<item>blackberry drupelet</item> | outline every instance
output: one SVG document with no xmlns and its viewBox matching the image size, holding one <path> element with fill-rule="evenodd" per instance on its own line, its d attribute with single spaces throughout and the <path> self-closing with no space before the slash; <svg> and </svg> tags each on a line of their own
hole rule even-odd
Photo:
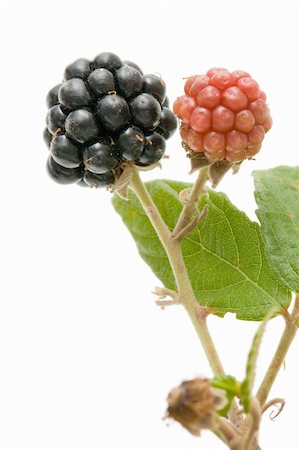
<svg viewBox="0 0 299 450">
<path fill-rule="evenodd" d="M 113 53 L 105 52 L 96 56 L 93 61 L 81 58 L 68 65 L 65 70 L 63 83 L 58 84 L 49 91 L 46 101 L 49 109 L 46 120 L 47 127 L 44 131 L 44 140 L 51 153 L 48 159 L 47 170 L 54 181 L 63 184 L 76 183 L 81 186 L 101 187 L 112 186 L 120 176 L 127 165 L 131 164 L 144 167 L 153 165 L 163 157 L 167 139 L 173 134 L 177 126 L 177 119 L 169 108 L 165 85 L 160 76 L 148 74 L 144 75 L 139 66 L 128 60 L 123 61 Z"/>
<path fill-rule="evenodd" d="M 119 161 L 116 153 L 109 144 L 100 142 L 96 142 L 96 143 L 84 149 L 83 154 L 84 165 L 87 170 L 96 174 L 103 174 L 110 171 L 114 169 L 118 166 Z"/>
<path fill-rule="evenodd" d="M 80 168 L 72 168 L 74 169 L 67 168 L 55 162 L 52 156 L 48 156 L 47 169 L 48 173 L 53 180 L 60 184 L 69 184 L 79 182 L 83 177 L 83 170 Z"/>
<path fill-rule="evenodd" d="M 118 146 L 122 154 L 122 159 L 129 161 L 134 161 L 140 157 L 144 148 L 145 141 L 145 137 L 143 133 L 140 128 L 133 126 L 127 128 L 124 132 L 119 135 L 118 142 Z"/>
</svg>

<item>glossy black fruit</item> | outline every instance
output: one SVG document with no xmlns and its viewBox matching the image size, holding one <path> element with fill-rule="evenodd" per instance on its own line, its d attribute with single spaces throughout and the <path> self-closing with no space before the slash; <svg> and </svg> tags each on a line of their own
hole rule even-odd
<svg viewBox="0 0 299 450">
<path fill-rule="evenodd" d="M 175 131 L 177 124 L 176 118 L 168 107 L 169 103 L 165 91 L 165 84 L 160 76 L 148 74 L 144 75 L 140 67 L 132 61 L 122 60 L 114 53 L 104 52 L 96 56 L 93 61 L 83 58 L 78 59 L 67 66 L 64 72 L 64 82 L 53 87 L 47 95 L 47 104 L 49 109 L 46 120 L 47 128 L 44 132 L 44 140 L 52 155 L 48 165 L 48 170 L 52 177 L 62 183 L 74 182 L 82 186 L 110 186 L 129 165 L 147 166 L 156 162 L 163 156 L 165 149 L 165 142 Z M 78 180 L 79 173 L 82 177 Z"/>
<path fill-rule="evenodd" d="M 93 115 L 90 111 L 83 109 L 79 109 L 70 113 L 67 117 L 65 123 L 65 128 L 68 135 L 80 143 L 84 143 L 96 138 L 98 136 L 99 132 L 95 119 Z"/>
<path fill-rule="evenodd" d="M 128 60 L 124 60 L 123 63 L 124 64 L 126 64 L 133 67 L 138 70 L 141 75 L 143 75 L 143 71 L 141 69 L 137 64 L 133 62 Z"/>
<path fill-rule="evenodd" d="M 130 114 L 128 105 L 125 99 L 124 99 L 118 95 L 107 95 L 102 99 L 98 101 L 97 106 L 97 110 L 98 116 L 101 122 L 107 129 L 115 132 L 116 131 L 122 128 L 129 123 L 130 118 Z"/>
<path fill-rule="evenodd" d="M 59 103 L 58 94 L 59 91 L 61 86 L 62 86 L 62 83 L 55 85 L 48 93 L 46 97 L 46 103 L 48 108 L 50 108 Z"/>
<path fill-rule="evenodd" d="M 139 128 L 134 126 L 129 126 L 124 132 L 120 134 L 117 142 L 122 159 L 126 161 L 134 161 L 140 157 L 144 148 L 145 142 L 145 137 L 143 132 Z"/>
<path fill-rule="evenodd" d="M 97 187 L 95 188 L 102 187 L 106 187 L 113 184 L 115 181 L 115 177 L 113 173 L 114 172 L 107 172 L 103 174 L 96 174 L 91 172 L 87 170 L 85 170 L 83 179 L 85 183 L 91 187 Z"/>
<path fill-rule="evenodd" d="M 83 159 L 85 168 L 91 172 L 98 174 L 102 174 L 112 170 L 112 169 L 116 168 L 119 163 L 119 160 L 114 149 L 112 145 L 105 144 L 105 143 L 98 142 L 86 148 L 83 151 Z"/>
<path fill-rule="evenodd" d="M 161 105 L 165 99 L 166 95 L 166 87 L 164 82 L 161 77 L 152 74 L 148 74 L 143 76 L 143 91 L 154 96 L 158 101 Z"/>
<path fill-rule="evenodd" d="M 164 102 L 162 103 L 162 107 L 167 107 L 168 109 L 170 102 L 169 104 L 169 99 L 166 95 Z"/>
<path fill-rule="evenodd" d="M 142 93 L 136 97 L 131 101 L 130 106 L 132 117 L 134 123 L 142 128 L 150 130 L 154 129 L 158 124 L 160 119 L 161 113 L 161 107 L 157 100 L 151 95 L 146 93 Z"/>
<path fill-rule="evenodd" d="M 59 90 L 58 96 L 59 102 L 69 108 L 75 108 L 79 107 L 86 106 L 91 102 L 91 98 L 84 81 L 78 78 L 73 78 L 63 83 Z"/>
<path fill-rule="evenodd" d="M 116 55 L 114 53 L 108 52 L 103 52 L 98 55 L 95 58 L 93 63 L 95 68 L 105 68 L 111 71 L 112 71 L 121 67 L 122 66 L 122 62 L 120 58 Z"/>
<path fill-rule="evenodd" d="M 76 168 L 71 169 L 63 167 L 56 163 L 54 159 L 50 155 L 47 162 L 47 171 L 50 177 L 56 182 L 60 184 L 70 184 L 79 182 L 83 176 L 83 171 L 82 167 Z"/>
<path fill-rule="evenodd" d="M 86 187 L 90 187 L 89 185 L 85 183 L 84 179 L 79 180 L 76 184 L 78 185 L 78 186 L 86 188 Z M 83 175 L 84 177 L 84 174 Z"/>
<path fill-rule="evenodd" d="M 53 138 L 51 144 L 50 148 L 52 156 L 56 163 L 66 168 L 75 168 L 79 167 L 82 163 L 82 153 L 81 149 L 76 146 L 66 135 L 62 134 L 63 135 L 58 135 Z"/>
<path fill-rule="evenodd" d="M 50 147 L 52 138 L 54 137 L 52 135 L 47 128 L 45 128 L 43 132 L 43 137 L 44 141 L 48 147 L 49 149 Z"/>
<path fill-rule="evenodd" d="M 156 129 L 157 132 L 162 135 L 165 139 L 169 139 L 174 133 L 177 127 L 177 121 L 176 117 L 172 111 L 168 108 L 167 107 L 163 107 L 162 109 L 160 121 L 158 126 Z"/>
<path fill-rule="evenodd" d="M 142 88 L 142 76 L 139 71 L 135 68 L 129 65 L 124 65 L 116 71 L 116 77 L 119 90 L 122 95 L 127 99 L 141 92 Z"/>
<path fill-rule="evenodd" d="M 90 62 L 89 60 L 84 58 L 80 58 L 75 61 L 66 67 L 64 74 L 64 80 L 68 80 L 72 78 L 77 78 L 86 79 L 91 71 L 90 66 Z"/>
<path fill-rule="evenodd" d="M 65 114 L 62 110 L 60 105 L 58 104 L 49 109 L 46 119 L 46 121 L 47 127 L 51 134 L 53 134 L 57 132 L 57 130 L 63 130 L 65 126 L 66 115 Z"/>
<path fill-rule="evenodd" d="M 113 74 L 108 70 L 104 68 L 100 68 L 93 71 L 89 76 L 87 80 L 89 86 L 92 92 L 96 97 L 100 97 L 109 93 L 115 91 L 115 86 Z"/>
<path fill-rule="evenodd" d="M 165 139 L 161 135 L 155 132 L 150 135 L 146 137 L 145 147 L 140 157 L 137 161 L 137 164 L 145 166 L 155 163 L 161 159 L 164 154 L 166 146 Z"/>
</svg>

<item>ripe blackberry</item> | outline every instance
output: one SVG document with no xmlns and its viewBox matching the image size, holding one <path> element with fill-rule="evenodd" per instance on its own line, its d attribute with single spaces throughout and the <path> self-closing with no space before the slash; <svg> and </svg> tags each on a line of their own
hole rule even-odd
<svg viewBox="0 0 299 450">
<path fill-rule="evenodd" d="M 139 66 L 135 63 L 128 60 L 124 60 L 123 63 L 124 64 L 131 66 L 138 70 L 141 75 L 143 75 L 143 72 Z"/>
<path fill-rule="evenodd" d="M 143 73 L 139 66 L 128 60 L 122 61 L 116 54 L 105 52 L 96 56 L 93 61 L 81 58 L 68 65 L 64 72 L 64 81 L 50 90 L 47 96 L 47 105 L 49 109 L 46 120 L 47 127 L 44 133 L 44 139 L 51 152 L 47 165 L 49 174 L 54 180 L 63 184 L 74 183 L 84 186 L 100 187 L 114 185 L 127 165 L 149 166 L 161 159 L 165 151 L 165 142 L 175 131 L 177 124 L 176 116 L 168 109 L 169 102 L 166 96 L 165 85 L 161 77 Z"/>
<path fill-rule="evenodd" d="M 60 184 L 69 184 L 76 183 L 82 180 L 83 174 L 83 170 L 81 167 L 73 168 L 67 168 L 56 163 L 53 157 L 49 156 L 47 163 L 47 170 L 50 177 L 55 181 Z"/>
<path fill-rule="evenodd" d="M 166 107 L 162 107 L 162 110 L 159 124 L 156 130 L 159 133 L 166 139 L 168 139 L 173 135 L 175 131 L 177 126 L 177 122 L 175 117 L 171 110 L 170 109 Z"/>
<path fill-rule="evenodd" d="M 122 66 L 122 62 L 120 58 L 116 55 L 114 53 L 108 52 L 103 52 L 98 55 L 95 58 L 92 64 L 95 68 L 105 68 L 108 70 L 112 71 L 121 67 Z"/>
<path fill-rule="evenodd" d="M 109 93 L 115 91 L 115 86 L 113 74 L 108 70 L 104 68 L 100 68 L 94 70 L 88 77 L 88 85 L 92 92 L 96 97 L 100 97 Z"/>
<path fill-rule="evenodd" d="M 139 158 L 136 162 L 138 165 L 145 166 L 153 164 L 159 161 L 163 155 L 165 151 L 166 145 L 165 140 L 158 132 L 154 132 L 150 135 L 146 136 L 144 149 L 141 154 Z"/>
<path fill-rule="evenodd" d="M 119 90 L 122 95 L 127 99 L 134 96 L 138 94 L 141 90 L 143 82 L 143 78 L 139 71 L 135 68 L 126 64 L 116 71 L 116 77 Z"/>
<path fill-rule="evenodd" d="M 55 133 L 57 129 L 64 129 L 66 117 L 66 115 L 63 111 L 61 107 L 61 105 L 54 105 L 53 107 L 49 109 L 46 119 L 47 130 L 48 129 L 50 133 L 54 134 Z"/>
<path fill-rule="evenodd" d="M 78 78 L 73 78 L 65 81 L 59 90 L 58 97 L 60 103 L 70 109 L 76 109 L 77 107 L 81 107 L 88 106 L 91 102 L 91 97 L 88 90 L 86 85 L 82 79 Z"/>
<path fill-rule="evenodd" d="M 84 176 L 83 180 L 88 186 L 97 188 L 100 187 L 105 187 L 111 185 L 115 182 L 115 176 L 113 172 L 113 171 L 106 172 L 102 174 L 96 174 L 87 170 L 84 171 Z"/>
<path fill-rule="evenodd" d="M 90 61 L 84 58 L 80 58 L 72 63 L 66 67 L 64 74 L 64 80 L 68 80 L 73 78 L 77 78 L 86 79 L 90 73 L 91 72 L 90 65 Z"/>
<path fill-rule="evenodd" d="M 53 137 L 51 133 L 49 132 L 47 128 L 45 128 L 43 132 L 43 137 L 44 141 L 48 148 L 50 148 L 51 142 Z"/>
<path fill-rule="evenodd" d="M 148 74 L 143 77 L 143 91 L 154 96 L 158 101 L 161 105 L 165 99 L 166 95 L 166 87 L 164 82 L 161 77 L 155 76 L 157 75 Z"/>
<path fill-rule="evenodd" d="M 174 104 L 174 112 L 181 120 L 180 132 L 183 141 L 192 159 L 197 152 L 211 161 L 222 161 L 230 164 L 237 163 L 254 156 L 259 152 L 265 133 L 272 127 L 272 121 L 266 101 L 266 96 L 260 89 L 258 84 L 248 73 L 241 71 L 230 72 L 222 68 L 213 68 L 204 75 L 197 75 L 188 78 L 185 83 L 185 94 L 177 99 Z"/>
<path fill-rule="evenodd" d="M 135 97 L 130 104 L 132 117 L 134 123 L 135 123 L 144 129 L 152 130 L 152 129 L 156 128 L 159 123 L 161 115 L 161 106 L 157 100 L 151 95 L 147 93 L 142 93 Z"/>
<path fill-rule="evenodd" d="M 166 107 L 169 108 L 169 103 L 170 105 L 169 100 L 169 98 L 167 97 L 165 97 L 165 99 L 163 103 L 162 102 L 162 107 Z"/>
<path fill-rule="evenodd" d="M 65 134 L 55 136 L 52 140 L 50 148 L 52 156 L 56 163 L 66 168 L 74 168 L 79 167 L 82 163 L 82 154 L 81 149 L 76 146 Z"/>
<path fill-rule="evenodd" d="M 97 174 L 103 174 L 110 171 L 115 168 L 116 168 L 119 162 L 113 146 L 106 143 L 98 142 L 90 146 L 85 148 L 83 152 L 83 159 L 85 168 L 91 172 Z"/>
<path fill-rule="evenodd" d="M 87 110 L 83 109 L 79 109 L 71 112 L 67 117 L 65 123 L 65 129 L 70 138 L 80 143 L 84 143 L 97 138 L 98 134 L 98 129 L 95 118 L 91 112 Z"/>
<path fill-rule="evenodd" d="M 134 126 L 129 126 L 124 132 L 119 135 L 118 140 L 118 147 L 120 150 L 123 159 L 127 161 L 134 161 L 140 157 L 144 147 L 145 143 L 145 137 L 143 132 L 139 128 Z"/>
<path fill-rule="evenodd" d="M 98 117 L 100 121 L 109 132 L 115 132 L 125 127 L 129 122 L 130 118 L 130 114 L 128 105 L 125 99 L 118 95 L 107 95 L 97 102 L 97 109 Z"/>
<path fill-rule="evenodd" d="M 46 103 L 48 108 L 50 108 L 59 103 L 58 96 L 59 91 L 61 86 L 62 86 L 62 83 L 55 85 L 48 93 L 46 99 Z"/>
</svg>

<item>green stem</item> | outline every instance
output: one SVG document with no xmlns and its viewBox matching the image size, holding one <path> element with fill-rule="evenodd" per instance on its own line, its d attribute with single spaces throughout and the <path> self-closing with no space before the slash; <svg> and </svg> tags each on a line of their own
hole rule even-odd
<svg viewBox="0 0 299 450">
<path fill-rule="evenodd" d="M 182 253 L 181 241 L 175 239 L 163 220 L 156 206 L 148 192 L 137 171 L 133 169 L 133 172 L 130 184 L 138 198 L 150 220 L 166 252 L 175 278 L 180 302 L 185 308 L 194 326 L 214 375 L 226 374 L 225 372 L 214 343 L 207 326 L 207 309 L 199 306 L 194 294 L 193 290 L 185 265 Z M 200 176 L 196 183 L 196 188 L 192 188 L 192 198 L 197 200 L 199 194 L 195 195 L 195 192 L 199 190 L 203 191 L 204 184 L 207 178 L 207 170 Z M 228 415 L 233 424 L 239 423 L 239 409 L 235 400 L 232 404 L 231 409 Z"/>
<path fill-rule="evenodd" d="M 215 424 L 214 429 L 210 430 L 219 438 L 224 442 L 231 448 L 232 448 L 231 444 L 235 443 L 235 445 L 233 445 L 234 450 L 243 450 L 238 446 L 237 445 L 237 439 L 239 435 L 238 432 L 228 420 L 219 416 L 215 416 L 214 420 Z"/>
<path fill-rule="evenodd" d="M 154 203 L 145 186 L 139 176 L 138 172 L 134 170 L 131 181 L 131 186 L 139 199 L 155 230 L 160 240 L 163 245 L 169 260 L 176 282 L 180 301 L 187 311 L 196 330 L 214 374 L 224 374 L 224 370 L 212 339 L 206 324 L 206 313 L 204 309 L 199 306 L 195 297 L 193 291 L 185 266 L 182 254 L 180 242 L 174 240 L 170 231 L 161 217 Z"/>
<path fill-rule="evenodd" d="M 204 191 L 205 184 L 208 179 L 208 168 L 203 168 L 199 173 L 199 175 L 193 185 L 185 204 L 184 205 L 176 225 L 173 231 L 172 235 L 175 236 L 179 235 L 184 228 L 189 224 L 195 211 L 197 210 L 198 200 L 200 196 Z"/>
<path fill-rule="evenodd" d="M 285 317 L 285 328 L 281 338 L 274 356 L 271 362 L 263 380 L 259 388 L 256 396 L 260 403 L 261 407 L 265 404 L 270 391 L 279 371 L 284 362 L 286 355 L 291 344 L 295 336 L 298 329 L 296 323 L 296 319 L 298 315 L 299 305 L 299 296 L 297 296 L 295 302 L 294 308 L 292 314 Z"/>
<path fill-rule="evenodd" d="M 250 409 L 248 417 L 250 418 L 250 425 L 247 431 L 245 432 L 244 437 L 242 449 L 245 450 L 251 450 L 255 448 L 259 448 L 257 440 L 257 436 L 259 429 L 261 418 L 261 412 L 260 405 L 256 398 L 252 397 L 250 400 Z"/>
</svg>

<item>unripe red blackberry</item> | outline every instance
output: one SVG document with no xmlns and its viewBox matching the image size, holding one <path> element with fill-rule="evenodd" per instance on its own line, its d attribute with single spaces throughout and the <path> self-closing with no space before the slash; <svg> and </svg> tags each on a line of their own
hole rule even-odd
<svg viewBox="0 0 299 450">
<path fill-rule="evenodd" d="M 250 158 L 256 155 L 259 151 L 266 132 L 272 127 L 272 121 L 264 92 L 261 91 L 258 84 L 248 73 L 241 71 L 230 72 L 222 68 L 212 68 L 204 75 L 198 75 L 187 78 L 184 89 L 186 93 L 175 101 L 173 111 L 181 121 L 180 131 L 183 142 L 190 153 L 198 153 L 212 161 L 224 161 L 230 164 L 242 162 L 245 158 Z"/>
<path fill-rule="evenodd" d="M 75 61 L 64 70 L 64 81 L 50 90 L 47 96 L 47 105 L 49 109 L 46 120 L 47 127 L 43 134 L 45 142 L 51 153 L 47 166 L 48 172 L 54 180 L 63 184 L 76 183 L 82 186 L 110 186 L 117 182 L 127 165 L 150 166 L 161 159 L 165 151 L 165 142 L 174 132 L 177 126 L 177 119 L 167 106 L 165 83 L 156 75 L 145 75 L 135 63 L 121 60 L 116 54 L 106 52 L 100 54 L 92 61 L 82 58 Z"/>
</svg>

